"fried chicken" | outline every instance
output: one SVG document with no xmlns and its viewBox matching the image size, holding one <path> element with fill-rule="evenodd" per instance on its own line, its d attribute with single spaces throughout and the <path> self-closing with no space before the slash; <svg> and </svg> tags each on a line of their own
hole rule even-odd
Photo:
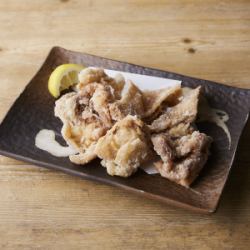
<svg viewBox="0 0 250 250">
<path fill-rule="evenodd" d="M 196 118 L 198 110 L 198 100 L 200 92 L 200 87 L 195 89 L 186 91 L 178 104 L 170 108 L 149 126 L 150 130 L 155 133 L 150 137 L 154 146 L 154 149 L 159 156 L 161 156 L 161 161 L 159 161 L 154 164 L 162 176 L 184 186 L 189 186 L 197 176 L 207 160 L 209 152 L 209 149 L 212 139 L 208 136 L 195 130 L 193 123 Z"/>
<path fill-rule="evenodd" d="M 162 160 L 154 163 L 155 166 L 158 170 L 162 176 L 183 186 L 189 187 L 190 185 L 198 175 L 201 169 L 202 169 L 208 158 L 209 152 L 209 148 L 212 141 L 211 137 L 197 131 L 195 131 L 190 135 L 184 136 L 180 139 L 173 142 L 167 138 L 164 134 L 159 134 L 152 137 L 152 141 L 154 146 L 155 151 L 160 155 Z"/>
<path fill-rule="evenodd" d="M 66 94 L 56 101 L 55 116 L 59 117 L 63 123 L 62 134 L 67 143 L 75 148 L 79 153 L 69 157 L 72 162 L 78 164 L 85 164 L 97 157 L 101 159 L 101 163 L 106 169 L 108 174 L 124 177 L 128 177 L 137 171 L 138 167 L 153 156 L 153 150 L 161 157 L 160 161 L 153 163 L 162 176 L 183 186 L 189 186 L 197 176 L 207 160 L 212 139 L 197 130 L 194 124 L 197 115 L 200 87 L 192 90 L 188 89 L 182 90 L 180 86 L 152 91 L 142 91 L 133 83 L 129 81 L 127 92 L 122 96 L 125 80 L 121 75 L 114 78 L 107 76 L 102 68 L 87 68 L 79 73 L 79 82 L 75 88 L 76 92 Z"/>
<path fill-rule="evenodd" d="M 101 136 L 105 135 L 106 131 L 111 128 L 113 124 L 110 115 L 109 116 L 108 104 L 114 100 L 114 92 L 111 86 L 109 85 L 94 83 L 90 83 L 76 93 L 75 92 L 64 95 L 60 99 L 56 101 L 55 112 L 55 116 L 59 117 L 63 123 L 62 134 L 67 143 L 77 149 L 80 155 L 73 156 L 69 157 L 71 161 L 77 164 L 84 164 L 96 157 L 93 146 Z"/>
<path fill-rule="evenodd" d="M 79 75 L 79 82 L 76 87 L 77 91 L 81 90 L 87 85 L 91 83 L 99 83 L 103 85 L 109 85 L 113 88 L 116 99 L 120 99 L 121 97 L 121 93 L 125 84 L 125 80 L 121 74 L 119 74 L 114 78 L 112 78 L 107 75 L 106 74 L 102 68 L 86 68 L 80 72 Z"/>
<path fill-rule="evenodd" d="M 151 156 L 151 151 L 145 126 L 141 120 L 134 116 L 128 115 L 123 119 L 117 122 L 107 133 L 104 137 L 100 138 L 95 148 L 95 152 L 98 157 L 102 159 L 101 163 L 107 170 L 108 174 L 120 176 L 127 177 L 136 172 L 137 168 Z"/>
<path fill-rule="evenodd" d="M 112 119 L 118 121 L 122 119 L 128 115 L 135 115 L 141 118 L 150 118 L 161 105 L 163 102 L 167 102 L 172 105 L 179 96 L 181 92 L 180 86 L 171 87 L 169 88 L 152 91 L 141 91 L 136 85 L 129 81 L 128 89 L 124 96 L 119 100 L 111 104 L 110 105 L 110 112 Z"/>
<path fill-rule="evenodd" d="M 176 104 L 176 102 L 181 93 L 181 87 L 179 86 L 173 86 L 175 87 L 170 87 L 168 88 L 151 91 L 145 91 L 143 92 L 144 102 L 145 112 L 143 115 L 144 118 L 150 117 L 152 115 L 159 109 L 163 102 L 164 102 L 171 106 L 175 104 Z"/>
<path fill-rule="evenodd" d="M 172 107 L 167 108 L 166 112 L 161 115 L 158 119 L 154 120 L 150 126 L 151 131 L 154 132 L 160 132 L 167 129 L 171 128 L 180 124 L 180 123 L 189 124 L 195 121 L 198 109 L 198 103 L 200 92 L 200 87 L 197 88 L 193 90 L 192 90 L 186 95 L 183 98 L 178 104 Z"/>
<path fill-rule="evenodd" d="M 113 120 L 118 121 L 124 118 L 128 115 L 135 115 L 139 117 L 142 117 L 144 113 L 144 105 L 143 94 L 141 90 L 136 86 L 134 85 L 132 81 L 129 81 L 128 85 L 128 89 L 127 91 L 121 99 L 109 105 L 109 108 L 111 116 Z"/>
</svg>

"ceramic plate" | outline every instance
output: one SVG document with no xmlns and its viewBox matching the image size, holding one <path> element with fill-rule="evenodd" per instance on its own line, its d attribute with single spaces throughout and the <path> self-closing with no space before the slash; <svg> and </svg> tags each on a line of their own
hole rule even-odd
<svg viewBox="0 0 250 250">
<path fill-rule="evenodd" d="M 248 117 L 250 106 L 250 90 L 241 89 L 227 86 L 209 81 L 198 79 L 169 72 L 112 60 L 82 53 L 74 52 L 57 47 L 54 47 L 49 54 L 42 67 L 29 83 L 10 109 L 0 126 L 0 154 L 48 168 L 62 171 L 69 174 L 119 187 L 139 194 L 145 197 L 156 199 L 170 204 L 195 210 L 196 211 L 208 213 L 215 211 L 230 170 L 241 134 Z M 214 142 L 212 146 L 210 158 L 200 175 L 189 189 L 176 184 L 165 179 L 157 175 L 149 175 L 142 170 L 140 170 L 134 175 L 129 178 L 114 177 L 107 175 L 105 168 L 100 166 L 99 160 L 96 160 L 85 166 L 80 166 L 72 164 L 68 158 L 57 158 L 52 155 L 35 147 L 34 143 L 34 139 L 39 130 L 44 128 L 56 131 L 58 141 L 63 142 L 60 132 L 62 124 L 53 114 L 55 99 L 48 93 L 47 86 L 47 82 L 50 74 L 57 66 L 66 63 L 76 63 L 88 66 L 98 66 L 109 69 L 145 75 L 165 78 L 182 81 L 182 86 L 195 87 L 202 84 L 204 93 L 211 107 L 218 109 L 222 109 L 228 113 L 229 119 L 227 123 L 232 139 L 231 147 L 229 148 L 227 136 L 222 129 L 211 123 L 201 123 L 198 128 L 214 138 Z"/>
</svg>

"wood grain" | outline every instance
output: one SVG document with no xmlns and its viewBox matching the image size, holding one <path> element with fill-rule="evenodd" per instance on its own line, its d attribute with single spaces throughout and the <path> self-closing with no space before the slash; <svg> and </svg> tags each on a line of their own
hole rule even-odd
<svg viewBox="0 0 250 250">
<path fill-rule="evenodd" d="M 4 116 L 11 104 L 40 66 L 51 47 L 57 45 L 70 49 L 81 51 L 115 59 L 176 72 L 225 83 L 231 85 L 250 88 L 250 1 L 193 1 L 189 0 L 175 1 L 94 1 L 60 0 L 24 1 L 11 0 L 0 2 L 0 118 Z M 250 158 L 249 153 L 250 125 L 249 123 L 243 136 L 238 154 L 218 212 L 211 216 L 198 215 L 138 197 L 115 188 L 82 180 L 59 173 L 32 166 L 0 156 L 0 249 L 7 249 L 226 249 L 248 249 L 250 244 L 250 174 L 249 170 Z"/>
</svg>

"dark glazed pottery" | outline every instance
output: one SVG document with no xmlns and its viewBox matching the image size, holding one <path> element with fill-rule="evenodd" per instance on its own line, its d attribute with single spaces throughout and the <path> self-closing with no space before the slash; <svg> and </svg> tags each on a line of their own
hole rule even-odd
<svg viewBox="0 0 250 250">
<path fill-rule="evenodd" d="M 116 61 L 82 53 L 74 52 L 58 47 L 54 47 L 49 54 L 46 60 L 41 68 L 15 102 L 7 114 L 0 126 L 0 154 L 48 168 L 62 171 L 68 174 L 109 184 L 129 190 L 147 197 L 163 201 L 174 205 L 191 209 L 196 211 L 208 213 L 215 211 L 220 197 L 231 167 L 240 137 L 248 117 L 250 106 L 250 90 L 231 87 L 209 81 L 198 79 L 169 72 Z M 106 170 L 100 166 L 99 161 L 96 160 L 85 166 L 78 166 L 71 163 L 68 158 L 57 158 L 35 147 L 34 140 L 37 133 L 40 129 L 50 129 L 56 131 L 57 139 L 62 140 L 60 132 L 62 125 L 59 119 L 56 118 L 53 113 L 55 99 L 48 93 L 47 86 L 47 82 L 50 74 L 57 66 L 65 63 L 76 63 L 88 66 L 99 66 L 105 68 L 135 73 L 181 80 L 183 86 L 194 87 L 201 85 L 203 86 L 203 92 L 207 99 L 211 107 L 224 110 L 228 113 L 230 118 L 227 124 L 232 137 L 232 143 L 229 150 L 227 136 L 220 128 L 211 123 L 203 123 L 199 125 L 200 129 L 214 138 L 211 155 L 209 160 L 199 176 L 192 186 L 188 189 L 171 182 L 157 175 L 149 175 L 140 170 L 131 177 L 126 179 L 107 175 Z"/>
</svg>

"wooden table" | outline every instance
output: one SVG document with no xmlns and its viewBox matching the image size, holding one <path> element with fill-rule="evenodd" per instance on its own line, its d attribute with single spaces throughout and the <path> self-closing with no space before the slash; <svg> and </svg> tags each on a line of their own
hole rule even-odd
<svg viewBox="0 0 250 250">
<path fill-rule="evenodd" d="M 184 0 L 180 1 L 142 1 L 138 0 L 118 1 L 43 0 L 39 1 L 27 0 L 1 0 L 0 8 L 0 119 L 4 116 L 12 103 L 41 65 L 51 47 L 57 45 L 70 49 L 138 64 L 167 70 L 216 81 L 231 85 L 250 88 L 250 1 L 201 1 Z M 241 142 L 233 169 L 225 190 L 217 213 L 209 216 L 196 214 L 139 197 L 116 188 L 83 180 L 60 173 L 36 167 L 0 156 L 0 249 L 238 249 L 249 249 L 250 245 L 250 143 L 250 124 L 248 124 Z"/>
</svg>

